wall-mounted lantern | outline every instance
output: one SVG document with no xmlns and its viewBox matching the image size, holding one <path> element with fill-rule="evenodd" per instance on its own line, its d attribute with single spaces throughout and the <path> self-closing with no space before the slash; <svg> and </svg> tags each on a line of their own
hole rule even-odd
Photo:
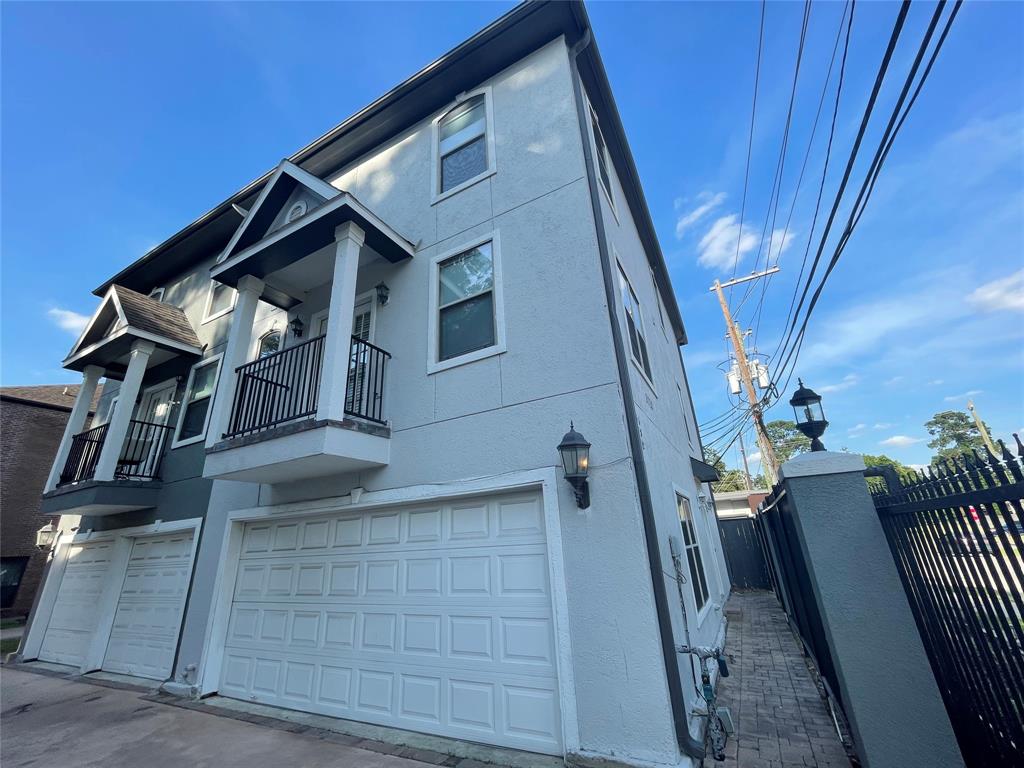
<svg viewBox="0 0 1024 768">
<path fill-rule="evenodd" d="M 45 551 L 51 549 L 56 539 L 58 530 L 50 521 L 36 532 L 36 547 L 40 550 Z"/>
<path fill-rule="evenodd" d="M 289 323 L 289 328 L 294 338 L 301 338 L 304 331 L 304 324 L 299 316 L 295 316 Z"/>
<path fill-rule="evenodd" d="M 381 306 L 388 304 L 390 291 L 389 287 L 382 281 L 375 286 L 377 300 Z"/>
<path fill-rule="evenodd" d="M 577 504 L 582 510 L 590 506 L 589 486 L 587 480 L 589 469 L 589 450 L 591 445 L 580 432 L 575 431 L 572 421 L 569 430 L 563 437 L 558 447 L 562 462 L 565 478 L 573 487 Z"/>
<path fill-rule="evenodd" d="M 799 387 L 792 396 L 790 403 L 794 410 L 797 429 L 811 440 L 811 451 L 823 451 L 827 450 L 820 440 L 829 423 L 824 417 L 820 395 L 803 385 L 802 380 L 798 379 Z"/>
</svg>

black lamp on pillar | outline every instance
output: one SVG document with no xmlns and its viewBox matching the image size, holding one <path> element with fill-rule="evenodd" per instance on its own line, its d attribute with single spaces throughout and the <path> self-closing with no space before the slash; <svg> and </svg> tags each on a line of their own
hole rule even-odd
<svg viewBox="0 0 1024 768">
<path fill-rule="evenodd" d="M 589 450 L 591 445 L 580 432 L 575 431 L 572 421 L 569 430 L 563 437 L 558 447 L 562 462 L 565 478 L 573 487 L 577 504 L 582 510 L 590 506 L 589 488 L 587 480 L 589 469 Z"/>
<path fill-rule="evenodd" d="M 811 451 L 823 451 L 827 450 L 820 440 L 829 423 L 824 417 L 820 396 L 812 390 L 804 386 L 802 380 L 798 379 L 799 387 L 794 393 L 789 404 L 794 407 L 796 425 L 797 429 L 811 440 Z"/>
</svg>

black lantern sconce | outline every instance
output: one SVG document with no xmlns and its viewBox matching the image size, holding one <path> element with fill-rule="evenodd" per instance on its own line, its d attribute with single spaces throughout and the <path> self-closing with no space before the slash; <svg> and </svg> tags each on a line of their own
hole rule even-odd
<svg viewBox="0 0 1024 768">
<path fill-rule="evenodd" d="M 57 529 L 50 521 L 36 532 L 36 546 L 38 550 L 45 551 L 52 549 L 58 533 Z"/>
<path fill-rule="evenodd" d="M 389 301 L 390 288 L 382 281 L 375 286 L 377 300 L 381 306 L 387 305 Z"/>
<path fill-rule="evenodd" d="M 558 447 L 562 462 L 565 478 L 573 487 L 578 507 L 586 510 L 590 505 L 589 487 L 587 480 L 589 469 L 589 450 L 591 445 L 580 432 L 576 432 L 571 421 L 569 431 L 563 437 Z"/>
<path fill-rule="evenodd" d="M 802 380 L 798 379 L 799 387 L 792 396 L 790 404 L 794 409 L 796 426 L 799 431 L 811 440 L 811 451 L 823 451 L 827 450 L 820 440 L 829 423 L 824 417 L 820 395 L 803 385 Z"/>
<path fill-rule="evenodd" d="M 300 317 L 296 316 L 289 322 L 289 328 L 294 338 L 301 338 L 304 331 L 304 324 Z"/>
</svg>

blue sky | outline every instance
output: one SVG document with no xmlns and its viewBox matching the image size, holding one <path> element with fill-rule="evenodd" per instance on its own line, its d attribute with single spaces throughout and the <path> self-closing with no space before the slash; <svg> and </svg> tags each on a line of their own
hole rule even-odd
<svg viewBox="0 0 1024 768">
<path fill-rule="evenodd" d="M 2 381 L 5 385 L 75 381 L 58 365 L 74 340 L 76 324 L 97 306 L 91 289 L 233 192 L 498 16 L 510 3 L 440 4 L 4 3 L 2 12 Z M 936 411 L 963 407 L 969 395 L 998 437 L 1024 426 L 1024 4 L 974 2 L 965 4 L 930 80 L 891 154 L 868 209 L 815 311 L 796 373 L 825 397 L 829 447 L 888 454 L 907 463 L 925 463 L 931 453 L 922 424 Z M 712 419 L 730 406 L 719 364 L 725 359 L 724 325 L 709 286 L 716 276 L 729 276 L 739 236 L 742 274 L 753 268 L 779 151 L 800 27 L 801 3 L 769 3 L 744 226 L 739 228 L 760 6 L 755 3 L 601 3 L 588 6 L 691 339 L 684 353 L 699 420 Z M 840 3 L 814 3 L 798 89 L 773 254 L 782 268 L 768 288 L 755 344 L 765 354 L 775 349 L 808 236 L 830 112 L 823 117 L 785 239 L 782 235 L 843 8 Z M 857 4 L 832 168 L 844 164 L 897 8 L 893 2 Z M 904 74 L 933 6 L 915 2 L 893 68 Z M 756 295 L 738 312 L 742 326 L 752 326 Z M 879 107 L 881 116 L 896 94 L 891 81 Z M 790 417 L 788 406 L 780 403 L 767 417 Z M 828 174 L 825 201 L 836 188 L 837 173 Z M 880 126 L 877 121 L 865 145 L 873 150 Z"/>
</svg>

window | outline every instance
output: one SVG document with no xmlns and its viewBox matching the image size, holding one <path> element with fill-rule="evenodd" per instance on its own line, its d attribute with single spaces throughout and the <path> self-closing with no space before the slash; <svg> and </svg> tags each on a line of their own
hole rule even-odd
<svg viewBox="0 0 1024 768">
<path fill-rule="evenodd" d="M 163 287 L 156 287 L 149 293 L 149 297 L 157 301 L 163 302 L 165 290 Z"/>
<path fill-rule="evenodd" d="M 222 283 L 212 282 L 205 317 L 203 323 L 225 314 L 233 309 L 237 294 L 235 289 Z"/>
<path fill-rule="evenodd" d="M 657 311 L 659 320 L 663 333 L 667 338 L 665 322 L 665 314 L 656 277 L 652 268 L 650 271 L 656 304 Z"/>
<path fill-rule="evenodd" d="M 684 424 L 688 440 L 688 442 L 692 444 L 692 437 L 690 429 L 689 420 L 687 416 L 687 410 L 686 401 L 683 395 L 681 387 L 677 381 L 677 390 L 680 402 L 681 414 Z"/>
<path fill-rule="evenodd" d="M 431 314 L 429 330 L 431 357 L 429 368 L 431 372 L 474 360 L 504 351 L 497 232 L 487 238 L 436 257 L 432 264 Z"/>
<path fill-rule="evenodd" d="M 259 340 L 257 358 L 261 359 L 277 352 L 281 349 L 282 341 L 282 332 L 274 330 L 267 333 Z"/>
<path fill-rule="evenodd" d="M 217 355 L 193 366 L 188 381 L 179 419 L 175 447 L 196 442 L 205 438 L 214 393 L 216 388 L 221 356 Z"/>
<path fill-rule="evenodd" d="M 652 379 L 652 375 L 644 333 L 643 321 L 638 300 L 620 265 L 620 287 L 633 359 L 642 370 L 649 381 Z"/>
<path fill-rule="evenodd" d="M 676 492 L 678 514 L 682 530 L 685 554 L 687 558 L 691 585 L 697 611 L 701 611 L 708 599 L 708 588 L 699 544 L 697 539 L 689 499 Z"/>
<path fill-rule="evenodd" d="M 445 114 L 437 123 L 437 187 L 434 194 L 443 194 L 461 189 L 494 169 L 493 138 L 489 135 L 488 127 L 491 117 L 487 91 L 468 98 Z"/>
<path fill-rule="evenodd" d="M 609 198 L 609 202 L 613 202 L 612 188 L 609 169 L 609 158 L 606 144 L 595 112 L 591 109 L 592 126 L 595 145 L 595 151 L 599 173 L 603 187 Z"/>
<path fill-rule="evenodd" d="M 29 557 L 5 557 L 0 560 L 0 608 L 7 609 L 14 604 L 24 571 L 28 561 Z"/>
</svg>

